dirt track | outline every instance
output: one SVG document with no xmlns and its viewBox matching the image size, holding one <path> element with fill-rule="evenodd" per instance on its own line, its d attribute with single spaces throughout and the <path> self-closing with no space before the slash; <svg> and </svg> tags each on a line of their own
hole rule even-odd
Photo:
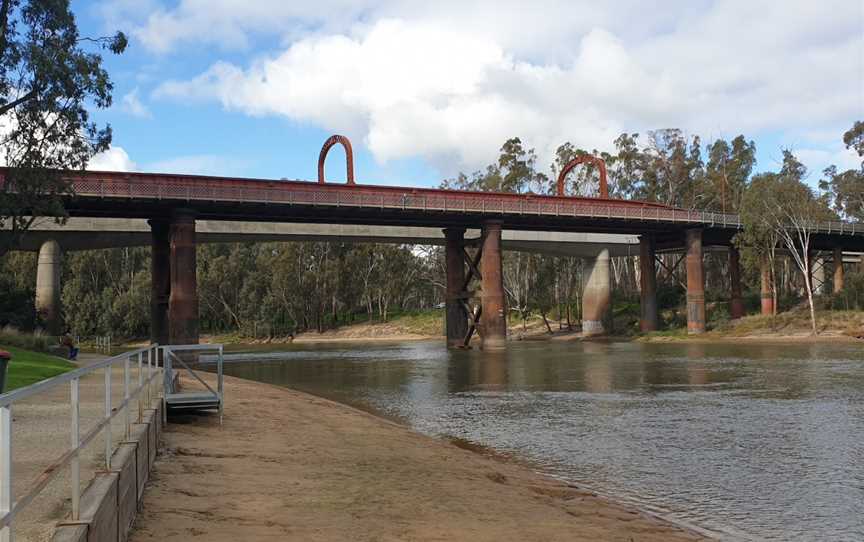
<svg viewBox="0 0 864 542">
<path fill-rule="evenodd" d="M 506 541 L 609 540 L 632 541 L 696 540 L 700 537 L 541 476 L 518 464 L 502 462 L 414 432 L 404 427 L 357 410 L 319 398 L 267 385 L 226 377 L 226 418 L 221 428 L 216 417 L 191 418 L 169 425 L 165 433 L 165 445 L 131 539 L 135 541 L 167 540 L 250 541 L 290 540 L 305 541 Z"/>
</svg>

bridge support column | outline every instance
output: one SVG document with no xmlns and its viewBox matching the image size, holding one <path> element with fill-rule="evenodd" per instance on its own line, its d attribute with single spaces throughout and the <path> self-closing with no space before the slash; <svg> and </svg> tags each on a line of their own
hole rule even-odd
<svg viewBox="0 0 864 542">
<path fill-rule="evenodd" d="M 62 323 L 61 316 L 61 264 L 62 252 L 59 243 L 54 240 L 48 240 L 41 245 L 38 256 L 35 307 L 40 317 L 45 323 L 47 332 L 51 335 L 58 335 L 62 332 L 61 327 Z"/>
<path fill-rule="evenodd" d="M 608 249 L 602 249 L 593 261 L 588 261 L 589 265 L 584 274 L 582 331 L 584 336 L 602 335 L 605 331 L 604 323 L 610 307 L 611 297 L 610 258 Z"/>
<path fill-rule="evenodd" d="M 490 221 L 483 224 L 483 251 L 480 264 L 482 297 L 481 332 L 482 336 L 482 348 L 487 349 L 503 348 L 506 343 L 506 313 L 503 282 L 501 242 L 502 222 Z"/>
<path fill-rule="evenodd" d="M 775 306 L 773 292 L 773 283 L 770 263 L 768 257 L 763 256 L 760 265 L 760 284 L 761 314 L 764 316 L 771 316 L 775 314 Z"/>
<path fill-rule="evenodd" d="M 199 340 L 198 304 L 196 266 L 196 249 L 195 216 L 191 211 L 177 211 L 172 219 L 169 232 L 170 238 L 170 271 L 169 322 L 169 344 L 197 344 Z"/>
<path fill-rule="evenodd" d="M 836 293 L 841 291 L 844 287 L 845 280 L 843 264 L 843 252 L 841 247 L 835 247 L 833 250 L 833 291 Z"/>
<path fill-rule="evenodd" d="M 730 294 L 730 303 L 729 308 L 731 320 L 743 318 L 745 312 L 742 297 L 740 254 L 738 250 L 735 246 L 729 246 L 729 253 Z"/>
<path fill-rule="evenodd" d="M 445 235 L 446 242 L 445 246 L 446 280 L 445 319 L 446 337 L 448 346 L 454 347 L 462 345 L 468 330 L 467 315 L 463 306 L 465 281 L 464 246 L 464 236 L 465 230 L 461 228 L 448 228 L 443 230 Z"/>
<path fill-rule="evenodd" d="M 168 316 L 171 287 L 170 259 L 171 261 L 170 223 L 166 220 L 152 219 L 148 221 L 151 229 L 151 341 L 160 344 L 169 344 L 169 323 Z"/>
<path fill-rule="evenodd" d="M 687 305 L 687 320 L 688 334 L 700 334 L 706 332 L 706 320 L 704 286 L 704 272 L 702 238 L 702 229 L 691 229 L 686 231 L 686 243 Z"/>
<path fill-rule="evenodd" d="M 657 285 L 656 280 L 656 243 L 653 234 L 640 235 L 640 281 L 641 315 L 640 326 L 642 332 L 656 331 L 658 327 Z"/>
</svg>

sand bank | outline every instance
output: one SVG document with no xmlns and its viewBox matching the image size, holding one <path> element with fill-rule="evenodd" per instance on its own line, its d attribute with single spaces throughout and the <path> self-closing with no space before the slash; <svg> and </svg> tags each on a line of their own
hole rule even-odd
<svg viewBox="0 0 864 542">
<path fill-rule="evenodd" d="M 176 540 L 418 541 L 422 540 L 519 541 L 587 540 L 654 541 L 698 540 L 698 535 L 537 474 L 519 464 L 497 460 L 415 432 L 400 425 L 338 403 L 278 387 L 226 377 L 226 417 L 221 428 L 216 417 L 189 417 L 168 425 L 163 450 L 131 539 L 135 541 Z"/>
</svg>

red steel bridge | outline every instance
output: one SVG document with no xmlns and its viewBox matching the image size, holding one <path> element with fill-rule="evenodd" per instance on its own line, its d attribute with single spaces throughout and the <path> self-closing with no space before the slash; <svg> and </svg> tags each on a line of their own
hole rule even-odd
<svg viewBox="0 0 864 542">
<path fill-rule="evenodd" d="M 502 345 L 506 335 L 505 304 L 501 272 L 501 229 L 635 234 L 640 236 L 643 330 L 657 328 L 656 283 L 656 251 L 684 249 L 687 273 L 688 329 L 695 334 L 705 330 L 703 246 L 730 246 L 732 290 L 729 301 L 733 317 L 743 315 L 738 255 L 730 240 L 742 228 L 739 216 L 671 207 L 660 204 L 609 198 L 603 161 L 587 155 L 567 165 L 559 176 L 556 195 L 515 194 L 404 187 L 359 185 L 354 182 L 351 143 L 341 135 L 328 139 L 319 157 L 318 182 L 144 173 L 86 171 L 67 174 L 71 192 L 63 199 L 70 216 L 150 219 L 153 243 L 153 338 L 162 344 L 198 342 L 195 219 L 311 223 L 422 226 L 444 228 L 447 240 L 447 335 L 449 343 L 466 345 L 475 331 L 480 330 L 485 348 Z M 601 333 L 603 316 L 609 305 L 608 253 L 594 262 L 586 282 L 584 332 Z M 813 226 L 813 250 L 832 251 L 842 263 L 842 250 L 864 251 L 864 225 L 826 221 Z M 569 171 L 586 161 L 600 168 L 600 198 L 564 196 L 564 180 Z M 334 184 L 325 181 L 324 163 L 328 149 L 339 142 L 346 150 L 347 184 Z M 464 232 L 468 228 L 482 230 L 480 239 L 465 239 Z M 7 171 L 0 168 L 0 189 L 5 183 Z M 479 291 L 471 288 L 474 282 L 480 282 Z"/>
</svg>

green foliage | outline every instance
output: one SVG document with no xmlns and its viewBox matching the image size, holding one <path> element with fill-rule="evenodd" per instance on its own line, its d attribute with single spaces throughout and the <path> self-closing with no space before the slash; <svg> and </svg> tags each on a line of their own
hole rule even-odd
<svg viewBox="0 0 864 542">
<path fill-rule="evenodd" d="M 107 149 L 111 141 L 111 126 L 100 127 L 90 120 L 88 107 L 106 108 L 111 106 L 113 86 L 98 53 L 85 50 L 81 43 L 95 44 L 116 54 L 122 52 L 128 43 L 122 32 L 110 38 L 81 38 L 67 0 L 0 0 L 0 121 L 10 129 L 0 140 L 0 161 L 10 168 L 0 189 L 0 226 L 4 226 L 11 232 L 0 239 L 0 256 L 16 245 L 25 231 L 31 226 L 35 215 L 61 217 L 65 215 L 60 197 L 70 189 L 61 178 L 58 170 L 83 170 L 93 154 Z"/>
<path fill-rule="evenodd" d="M 22 329 L 31 330 L 37 326 L 37 315 L 34 304 L 35 290 L 35 284 L 33 280 L 36 272 L 36 259 L 34 254 L 12 253 L 0 259 L 0 327 L 11 326 Z"/>
<path fill-rule="evenodd" d="M 4 342 L 0 342 L 0 349 L 8 351 L 13 355 L 8 367 L 6 384 L 4 392 L 33 384 L 42 380 L 56 376 L 75 369 L 76 365 L 61 358 L 46 354 L 9 346 Z"/>
</svg>

